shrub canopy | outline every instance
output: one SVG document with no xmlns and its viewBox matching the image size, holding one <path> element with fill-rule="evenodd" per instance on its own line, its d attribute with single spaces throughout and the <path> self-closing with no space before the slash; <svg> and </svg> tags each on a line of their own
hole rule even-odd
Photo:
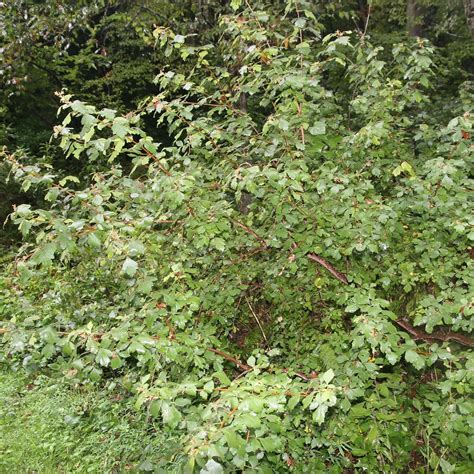
<svg viewBox="0 0 474 474">
<path fill-rule="evenodd" d="M 32 160 L 25 150 L 4 151 L 4 165 L 24 193 L 33 193 L 33 201 L 17 205 L 10 217 L 24 238 L 12 264 L 6 265 L 0 283 L 4 362 L 31 371 L 55 370 L 73 383 L 120 384 L 136 396 L 136 408 L 146 410 L 179 445 L 179 456 L 164 460 L 162 468 L 195 472 L 340 472 L 352 468 L 374 472 L 399 472 L 408 467 L 467 473 L 472 461 L 472 354 L 472 225 L 472 85 L 465 81 L 448 99 L 441 77 L 450 77 L 441 54 L 428 40 L 412 39 L 386 46 L 363 31 L 330 32 L 311 9 L 293 2 L 267 9 L 234 0 L 203 38 L 220 38 L 210 43 L 161 25 L 152 34 L 168 64 L 154 77 L 155 92 L 128 111 L 92 105 L 66 91 L 59 93 L 61 123 L 54 128 L 54 139 L 70 167 L 56 168 L 51 160 Z"/>
</svg>

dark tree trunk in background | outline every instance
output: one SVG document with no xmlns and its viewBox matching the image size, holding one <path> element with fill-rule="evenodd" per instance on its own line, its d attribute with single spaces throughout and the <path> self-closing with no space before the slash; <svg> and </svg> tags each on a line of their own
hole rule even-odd
<svg viewBox="0 0 474 474">
<path fill-rule="evenodd" d="M 414 37 L 422 36 L 422 30 L 423 20 L 422 9 L 417 0 L 407 0 L 407 7 L 406 11 L 407 17 L 407 32 L 409 36 Z"/>
<path fill-rule="evenodd" d="M 464 0 L 464 4 L 467 22 L 469 30 L 472 36 L 474 37 L 474 0 Z"/>
<path fill-rule="evenodd" d="M 364 31 L 366 25 L 369 12 L 369 6 L 367 0 L 358 0 L 358 10 L 360 23 L 359 24 L 361 31 Z"/>
</svg>

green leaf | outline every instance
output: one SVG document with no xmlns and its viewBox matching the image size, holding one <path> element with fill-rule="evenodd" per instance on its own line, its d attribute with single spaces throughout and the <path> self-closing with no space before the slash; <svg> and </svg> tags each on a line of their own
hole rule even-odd
<svg viewBox="0 0 474 474">
<path fill-rule="evenodd" d="M 129 351 L 133 353 L 134 352 L 138 353 L 139 354 L 144 354 L 146 351 L 144 345 L 137 341 L 133 341 L 130 345 L 129 347 Z"/>
<path fill-rule="evenodd" d="M 140 471 L 149 472 L 153 471 L 154 470 L 154 466 L 152 462 L 150 460 L 146 459 L 140 464 L 139 469 Z"/>
<path fill-rule="evenodd" d="M 206 464 L 200 471 L 200 474 L 222 474 L 224 473 L 224 469 L 221 464 L 220 464 L 212 459 L 210 459 Z"/>
<path fill-rule="evenodd" d="M 123 366 L 123 362 L 121 358 L 117 356 L 113 356 L 110 363 L 111 368 L 115 370 Z"/>
<path fill-rule="evenodd" d="M 162 417 L 164 423 L 174 429 L 179 423 L 182 417 L 180 412 L 173 406 L 167 403 L 168 402 L 163 402 L 161 408 Z"/>
<path fill-rule="evenodd" d="M 225 250 L 225 241 L 221 238 L 215 238 L 211 240 L 211 245 L 218 250 L 223 251 Z"/>
<path fill-rule="evenodd" d="M 97 382 L 101 379 L 102 373 L 102 371 L 94 367 L 90 372 L 89 375 L 90 380 L 93 382 Z"/>
<path fill-rule="evenodd" d="M 242 0 L 231 0 L 231 7 L 234 11 L 239 9 L 242 3 Z"/>
<path fill-rule="evenodd" d="M 330 369 L 324 373 L 320 375 L 320 379 L 327 384 L 329 384 L 333 379 L 335 375 L 332 369 Z"/>
<path fill-rule="evenodd" d="M 326 405 L 319 405 L 313 414 L 313 421 L 319 425 L 323 423 L 325 419 L 325 416 L 328 410 L 328 406 Z"/>
<path fill-rule="evenodd" d="M 357 447 L 353 448 L 352 447 L 351 453 L 353 456 L 360 457 L 367 455 L 367 450 L 360 448 L 355 448 Z"/>
<path fill-rule="evenodd" d="M 183 44 L 185 41 L 185 37 L 182 35 L 176 34 L 172 42 L 179 44 Z"/>
<path fill-rule="evenodd" d="M 319 121 L 314 123 L 312 127 L 309 128 L 309 133 L 314 136 L 318 135 L 322 135 L 326 133 L 326 123 L 323 121 Z"/>
<path fill-rule="evenodd" d="M 89 233 L 87 239 L 89 245 L 94 248 L 100 248 L 101 246 L 101 242 L 97 235 L 94 233 Z"/>
<path fill-rule="evenodd" d="M 35 253 L 32 258 L 33 262 L 45 265 L 49 264 L 54 258 L 57 248 L 56 243 L 47 243 L 41 247 Z"/>
<path fill-rule="evenodd" d="M 306 22 L 307 22 L 306 18 L 301 17 L 297 19 L 296 19 L 294 23 L 297 28 L 302 29 L 306 26 Z"/>
<path fill-rule="evenodd" d="M 447 474 L 456 472 L 456 465 L 451 464 L 449 461 L 443 458 L 440 458 L 439 461 L 440 467 L 441 465 L 442 472 Z"/>
<path fill-rule="evenodd" d="M 160 415 L 161 411 L 161 406 L 162 402 L 159 400 L 153 400 L 150 404 L 150 414 L 155 417 L 157 417 Z"/>
<path fill-rule="evenodd" d="M 261 421 L 259 417 L 254 414 L 247 413 L 243 413 L 245 414 L 241 414 L 238 418 L 238 421 L 242 423 L 245 427 L 252 428 L 257 428 L 261 426 Z"/>
<path fill-rule="evenodd" d="M 407 362 L 411 363 L 415 368 L 419 370 L 423 368 L 425 366 L 425 362 L 423 358 L 416 352 L 412 350 L 407 350 L 405 354 L 405 358 Z"/>
<path fill-rule="evenodd" d="M 109 120 L 113 120 L 117 111 L 112 109 L 105 108 L 100 111 L 100 115 Z"/>
<path fill-rule="evenodd" d="M 280 118 L 278 122 L 278 125 L 281 130 L 285 131 L 289 130 L 289 123 L 286 119 L 282 118 Z"/>
<path fill-rule="evenodd" d="M 259 441 L 265 451 L 270 452 L 274 452 L 278 451 L 281 447 L 281 443 L 282 444 L 280 439 L 276 437 L 272 437 L 268 438 L 259 438 Z"/>
<path fill-rule="evenodd" d="M 396 177 L 403 173 L 405 173 L 411 176 L 415 176 L 415 172 L 414 172 L 413 168 L 408 162 L 404 161 L 397 167 L 393 170 L 392 174 Z"/>
<path fill-rule="evenodd" d="M 293 395 L 288 402 L 287 406 L 290 411 L 294 409 L 299 402 L 301 398 L 299 395 Z"/>
<path fill-rule="evenodd" d="M 352 416 L 356 418 L 364 418 L 370 416 L 371 412 L 366 408 L 365 408 L 363 404 L 353 405 L 350 411 L 351 415 Z"/>
<path fill-rule="evenodd" d="M 211 380 L 204 385 L 203 390 L 208 393 L 211 393 L 214 389 L 215 388 L 214 384 L 215 383 Z"/>
<path fill-rule="evenodd" d="M 114 134 L 123 139 L 127 134 L 129 131 L 128 127 L 129 125 L 127 120 L 121 117 L 117 117 L 119 118 L 115 118 L 112 126 L 112 130 Z"/>
<path fill-rule="evenodd" d="M 122 266 L 122 271 L 127 275 L 131 277 L 135 274 L 138 268 L 138 263 L 132 259 L 128 257 L 127 257 L 124 262 Z"/>
<path fill-rule="evenodd" d="M 372 445 L 377 438 L 379 434 L 378 428 L 377 425 L 373 425 L 370 430 L 368 434 L 367 433 L 366 442 L 370 445 Z"/>
<path fill-rule="evenodd" d="M 112 356 L 112 352 L 108 349 L 100 348 L 97 353 L 96 357 L 96 361 L 101 365 L 104 366 L 108 366 L 110 362 L 110 357 Z"/>
<path fill-rule="evenodd" d="M 135 256 L 144 254 L 145 250 L 145 247 L 142 242 L 141 242 L 137 240 L 131 240 L 128 245 L 129 255 L 131 256 Z"/>
<path fill-rule="evenodd" d="M 151 277 L 146 277 L 144 278 L 138 282 L 137 287 L 137 291 L 144 294 L 148 294 L 151 292 L 155 278 Z"/>
<path fill-rule="evenodd" d="M 71 341 L 67 341 L 62 347 L 62 351 L 64 355 L 68 356 L 72 355 L 75 351 L 75 346 Z"/>
<path fill-rule="evenodd" d="M 47 193 L 45 197 L 45 200 L 49 202 L 54 202 L 57 198 L 60 192 L 60 190 L 56 188 L 51 188 Z"/>
<path fill-rule="evenodd" d="M 27 216 L 32 213 L 31 209 L 31 205 L 27 204 L 21 204 L 16 207 L 15 213 L 19 216 L 23 217 Z"/>
<path fill-rule="evenodd" d="M 226 386 L 227 386 L 231 385 L 231 381 L 224 371 L 222 369 L 214 374 L 215 377 L 220 381 L 221 385 Z"/>
<path fill-rule="evenodd" d="M 235 449 L 239 449 L 245 448 L 246 444 L 246 441 L 232 430 L 226 430 L 224 433 L 224 437 L 226 441 L 228 446 Z"/>
</svg>

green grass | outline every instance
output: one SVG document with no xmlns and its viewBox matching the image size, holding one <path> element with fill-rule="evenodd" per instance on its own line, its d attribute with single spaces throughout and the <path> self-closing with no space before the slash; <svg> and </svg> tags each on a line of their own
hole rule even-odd
<svg viewBox="0 0 474 474">
<path fill-rule="evenodd" d="M 33 379 L 17 373 L 0 371 L 0 473 L 78 473 L 139 472 L 143 471 L 170 472 L 170 461 L 173 455 L 180 447 L 174 446 L 170 437 L 156 430 L 152 422 L 143 411 L 138 412 L 133 408 L 133 400 L 115 390 L 70 387 L 64 380 L 40 376 Z"/>
</svg>

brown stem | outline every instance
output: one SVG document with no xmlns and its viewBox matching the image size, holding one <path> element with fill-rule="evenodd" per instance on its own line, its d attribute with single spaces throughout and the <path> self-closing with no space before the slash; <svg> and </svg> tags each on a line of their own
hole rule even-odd
<svg viewBox="0 0 474 474">
<path fill-rule="evenodd" d="M 167 176 L 171 176 L 171 173 L 162 165 L 157 157 L 143 146 L 142 149 L 147 155 L 155 161 L 163 173 L 164 172 Z"/>
<path fill-rule="evenodd" d="M 343 283 L 347 285 L 349 284 L 347 277 L 342 273 L 337 270 L 334 266 L 325 260 L 325 259 L 318 255 L 313 253 L 309 253 L 311 254 L 307 254 L 307 258 L 321 265 L 325 268 L 337 279 Z"/>
<path fill-rule="evenodd" d="M 266 246 L 266 241 L 261 237 L 254 231 L 249 227 L 239 221 L 232 219 L 233 222 L 240 227 L 253 236 Z"/>
<path fill-rule="evenodd" d="M 462 334 L 450 331 L 438 331 L 430 334 L 420 329 L 414 327 L 405 319 L 402 318 L 395 321 L 397 325 L 398 325 L 407 332 L 412 335 L 415 340 L 423 340 L 430 343 L 434 343 L 436 341 L 444 341 L 442 342 L 454 341 L 462 345 L 469 347 L 474 347 L 474 340 L 471 338 Z"/>
<path fill-rule="evenodd" d="M 246 364 L 239 361 L 239 360 L 232 356 L 224 352 L 217 349 L 212 348 L 208 348 L 208 350 L 214 353 L 235 364 L 238 368 L 243 370 L 245 371 L 249 371 L 253 370 L 252 367 Z"/>
</svg>

